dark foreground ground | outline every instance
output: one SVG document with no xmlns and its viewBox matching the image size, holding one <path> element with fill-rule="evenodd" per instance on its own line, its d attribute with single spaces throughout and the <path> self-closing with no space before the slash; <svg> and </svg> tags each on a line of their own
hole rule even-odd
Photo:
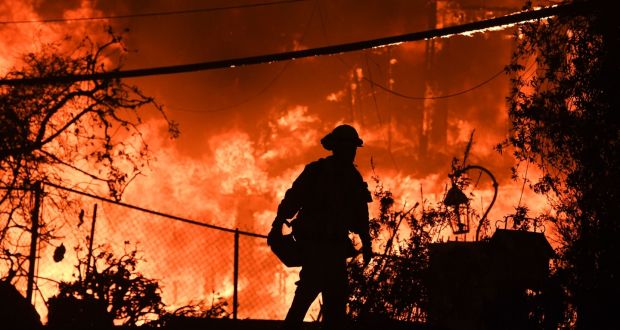
<svg viewBox="0 0 620 330">
<path fill-rule="evenodd" d="M 200 319 L 185 319 L 171 324 L 170 329 L 210 329 L 233 330 L 273 330 L 282 328 L 282 321 L 264 320 L 230 320 L 214 319 L 210 320 Z M 397 322 L 392 321 L 390 322 L 371 322 L 351 324 L 349 329 L 362 330 L 378 329 L 393 330 L 427 330 L 428 328 L 423 326 L 409 323 Z M 309 330 L 321 329 L 320 324 L 316 322 L 306 323 L 304 329 Z"/>
<path fill-rule="evenodd" d="M 180 330 L 190 329 L 245 330 L 277 330 L 282 329 L 282 322 L 270 320 L 239 320 L 217 319 L 196 319 L 186 318 L 173 321 L 169 326 L 157 329 Z M 357 330 L 368 330 L 372 329 L 391 330 L 429 330 L 431 329 L 423 325 L 398 322 L 367 322 L 363 323 L 350 324 L 352 325 L 346 329 Z M 317 330 L 321 329 L 320 324 L 315 322 L 305 324 L 304 330 Z M 149 329 L 147 328 L 138 328 L 114 327 L 109 330 Z M 56 330 L 58 328 L 47 327 L 43 329 Z"/>
</svg>

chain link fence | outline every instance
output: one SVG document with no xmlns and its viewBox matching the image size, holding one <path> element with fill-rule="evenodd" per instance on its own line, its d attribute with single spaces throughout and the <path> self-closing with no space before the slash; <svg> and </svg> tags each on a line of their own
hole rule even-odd
<svg viewBox="0 0 620 330">
<path fill-rule="evenodd" d="M 169 312 L 188 305 L 200 305 L 206 309 L 220 304 L 226 312 L 217 316 L 241 319 L 283 319 L 292 300 L 299 269 L 285 267 L 270 250 L 265 235 L 211 224 L 145 209 L 131 205 L 112 201 L 71 189 L 55 186 L 69 195 L 68 200 L 80 200 L 79 207 L 62 211 L 64 215 L 54 217 L 56 239 L 52 245 L 45 248 L 39 242 L 38 261 L 35 278 L 38 297 L 35 302 L 40 313 L 45 316 L 47 312 L 45 305 L 48 299 L 57 293 L 59 281 L 76 281 L 78 258 L 83 258 L 88 252 L 92 233 L 93 259 L 102 251 L 110 252 L 119 257 L 136 249 L 139 260 L 136 270 L 147 278 L 157 280 L 161 287 L 161 296 Z M 43 197 L 41 218 L 43 222 L 51 223 L 52 198 Z M 59 262 L 52 261 L 53 249 L 61 244 L 67 248 L 65 258 Z M 312 320 L 318 312 L 318 300 L 307 318 Z"/>
</svg>

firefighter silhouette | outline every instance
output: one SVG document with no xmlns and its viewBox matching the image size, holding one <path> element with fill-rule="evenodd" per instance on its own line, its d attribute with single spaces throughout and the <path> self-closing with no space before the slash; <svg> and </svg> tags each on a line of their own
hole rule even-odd
<svg viewBox="0 0 620 330">
<path fill-rule="evenodd" d="M 362 146 L 363 142 L 354 127 L 347 125 L 341 125 L 321 139 L 322 146 L 333 154 L 306 165 L 303 171 L 288 190 L 280 204 L 269 237 L 273 239 L 273 233 L 281 233 L 283 224 L 288 223 L 287 219 L 295 218 L 291 223 L 295 240 L 301 256 L 300 261 L 302 267 L 294 298 L 284 322 L 286 329 L 299 329 L 309 308 L 318 295 L 322 292 L 323 302 L 323 320 L 325 329 L 343 329 L 346 321 L 347 286 L 346 258 L 354 255 L 355 251 L 349 238 L 349 231 L 358 234 L 362 242 L 362 251 L 364 262 L 368 263 L 372 257 L 371 238 L 369 234 L 368 203 L 372 201 L 367 185 L 354 165 L 357 148 Z"/>
</svg>

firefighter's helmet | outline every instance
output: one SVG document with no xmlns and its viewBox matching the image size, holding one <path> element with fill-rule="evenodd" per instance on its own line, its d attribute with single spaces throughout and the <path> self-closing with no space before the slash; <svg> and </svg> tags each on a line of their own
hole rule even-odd
<svg viewBox="0 0 620 330">
<path fill-rule="evenodd" d="M 321 139 L 321 144 L 325 149 L 330 151 L 334 150 L 336 146 L 350 146 L 361 147 L 363 144 L 363 140 L 359 136 L 355 128 L 349 125 L 344 124 L 338 126 L 330 133 Z"/>
</svg>

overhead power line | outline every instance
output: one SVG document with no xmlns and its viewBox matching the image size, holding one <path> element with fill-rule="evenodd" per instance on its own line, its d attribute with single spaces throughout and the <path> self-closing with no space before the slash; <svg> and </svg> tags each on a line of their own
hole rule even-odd
<svg viewBox="0 0 620 330">
<path fill-rule="evenodd" d="M 174 111 L 205 114 L 210 113 L 216 113 L 232 109 L 240 106 L 261 95 L 271 88 L 289 67 L 292 62 L 288 61 L 283 64 L 279 70 L 265 85 L 254 93 L 247 96 L 235 103 L 217 108 L 207 109 L 202 110 L 180 107 L 171 105 L 167 105 L 168 108 Z M 309 16 L 302 35 L 299 39 L 299 43 L 303 43 L 308 33 L 312 21 L 318 9 L 318 2 L 316 2 Z"/>
<path fill-rule="evenodd" d="M 416 41 L 484 30 L 486 29 L 512 25 L 563 14 L 573 13 L 585 8 L 582 2 L 561 5 L 535 10 L 521 12 L 496 18 L 470 23 L 437 29 L 350 43 L 301 50 L 255 56 L 196 63 L 119 71 L 100 72 L 91 74 L 28 78 L 0 79 L 0 85 L 48 84 L 53 83 L 68 83 L 80 81 L 114 79 L 160 75 L 173 74 L 228 68 L 281 61 L 325 55 L 330 55 L 392 45 L 405 42 Z"/>
<path fill-rule="evenodd" d="M 465 94 L 483 86 L 488 83 L 492 81 L 504 73 L 506 73 L 504 69 L 501 70 L 485 80 L 473 86 L 458 92 L 451 93 L 442 95 L 432 96 L 417 96 L 407 95 L 389 88 L 377 82 L 365 77 L 363 78 L 371 84 L 371 86 L 375 86 L 387 92 L 400 97 L 413 100 L 429 100 L 444 99 L 453 97 Z"/>
<path fill-rule="evenodd" d="M 0 21 L 0 24 L 18 24 L 41 23 L 52 23 L 65 22 L 82 21 L 97 20 L 112 19 L 135 18 L 178 15 L 203 13 L 236 9 L 243 9 L 292 3 L 309 1 L 307 0 L 282 0 L 276 1 L 248 4 L 216 7 L 169 11 L 166 11 L 117 15 L 112 15 L 88 17 L 66 18 L 55 18 L 36 20 L 24 20 Z"/>
<path fill-rule="evenodd" d="M 500 76 L 507 71 L 505 69 L 501 69 L 500 71 L 494 74 L 490 77 L 477 84 L 463 90 L 456 92 L 441 95 L 433 96 L 417 96 L 404 94 L 389 88 L 369 78 L 363 77 L 371 86 L 375 86 L 387 92 L 402 98 L 413 100 L 430 100 L 445 99 L 450 98 L 468 93 L 481 87 L 489 83 Z M 530 71 L 536 63 L 534 62 L 525 69 L 524 74 L 530 73 L 529 77 L 531 75 Z"/>
<path fill-rule="evenodd" d="M 363 80 L 367 81 L 370 85 L 372 89 L 372 95 L 374 104 L 377 110 L 377 114 L 379 118 L 379 122 L 381 122 L 381 118 L 379 113 L 374 87 L 378 87 L 384 91 L 399 97 L 412 100 L 428 100 L 445 99 L 450 98 L 468 93 L 481 87 L 492 81 L 506 71 L 503 68 L 498 72 L 494 74 L 490 77 L 475 85 L 467 88 L 458 92 L 452 92 L 452 93 L 434 96 L 430 96 L 408 95 L 395 90 L 380 83 L 379 83 L 372 78 L 370 66 L 368 64 L 368 58 L 366 55 L 366 66 L 368 71 L 369 77 L 363 76 Z M 329 40 L 328 38 L 324 20 L 322 15 L 320 15 L 320 21 L 324 39 Z M 339 55 L 337 58 L 345 67 L 349 67 L 350 65 L 344 61 Z"/>
</svg>

